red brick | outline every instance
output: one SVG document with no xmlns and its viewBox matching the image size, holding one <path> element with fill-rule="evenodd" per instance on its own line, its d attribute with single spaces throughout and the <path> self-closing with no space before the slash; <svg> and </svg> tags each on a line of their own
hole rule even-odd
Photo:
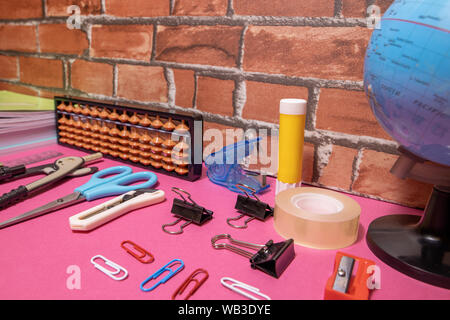
<svg viewBox="0 0 450 320">
<path fill-rule="evenodd" d="M 53 99 L 56 96 L 60 96 L 65 94 L 60 91 L 61 90 L 52 90 L 51 88 L 47 90 L 43 89 L 39 89 L 33 88 L 18 84 L 14 84 L 0 81 L 0 90 L 5 90 L 18 93 L 25 94 L 31 96 L 40 97 L 49 99 Z"/>
<path fill-rule="evenodd" d="M 64 24 L 53 24 L 47 25 L 43 24 L 39 26 L 38 34 L 39 33 L 40 48 L 41 52 L 47 52 L 65 54 L 74 54 L 79 55 L 83 54 L 84 50 L 88 49 L 88 44 L 87 35 L 83 31 L 75 29 L 70 29 Z"/>
<path fill-rule="evenodd" d="M 115 16 L 138 17 L 167 16 L 171 15 L 170 14 L 170 0 L 129 0 L 125 1 L 121 0 L 106 0 L 105 5 L 105 14 Z"/>
<path fill-rule="evenodd" d="M 308 99 L 308 89 L 304 87 L 290 86 L 250 81 L 246 81 L 246 95 L 247 99 L 243 111 L 243 118 L 252 119 L 275 123 L 279 123 L 279 104 L 281 99 L 286 98 L 291 98 Z"/>
<path fill-rule="evenodd" d="M 309 77 L 331 79 L 362 80 L 365 51 L 372 31 L 368 28 L 356 27 L 302 27 L 268 26 L 250 26 L 245 35 L 245 49 L 243 66 L 246 71 L 250 71 L 283 74 L 293 76 Z"/>
<path fill-rule="evenodd" d="M 45 98 L 52 99 L 56 96 L 59 96 L 64 95 L 64 91 L 48 89 L 38 89 L 14 83 L 2 82 L 0 79 L 0 90 L 4 90 L 17 93 L 33 96 L 41 97 Z M 104 102 L 106 101 L 102 101 L 100 102 Z M 88 99 L 91 100 L 93 99 Z"/>
<path fill-rule="evenodd" d="M 156 60 L 186 63 L 212 65 L 230 67 L 235 67 L 238 56 L 239 43 L 242 27 L 222 26 L 159 26 L 157 30 Z"/>
<path fill-rule="evenodd" d="M 37 51 L 36 26 L 20 25 L 0 25 L 0 50 L 11 50 L 27 52 L 32 52 Z"/>
<path fill-rule="evenodd" d="M 334 16 L 334 1 L 326 0 L 304 0 L 300 1 L 286 0 L 234 0 L 233 5 L 235 14 L 240 15 L 274 16 L 304 16 L 311 17 Z"/>
<path fill-rule="evenodd" d="M 0 81 L 0 90 L 4 90 L 28 95 L 37 96 L 39 95 L 39 90 L 30 88 L 28 87 L 17 84 L 13 84 L 5 82 Z"/>
<path fill-rule="evenodd" d="M 346 17 L 364 17 L 368 16 L 367 11 L 367 5 L 366 1 L 358 0 L 343 0 L 342 10 L 342 14 Z M 383 14 L 393 2 L 395 0 L 377 0 L 373 3 L 380 7 L 380 14 Z"/>
<path fill-rule="evenodd" d="M 42 17 L 43 13 L 42 6 L 42 0 L 0 0 L 0 19 L 23 19 L 38 18 Z"/>
<path fill-rule="evenodd" d="M 71 86 L 76 89 L 89 93 L 100 94 L 108 96 L 112 96 L 113 92 L 113 66 L 108 64 L 78 60 L 77 60 L 71 64 Z"/>
<path fill-rule="evenodd" d="M 198 85 L 196 101 L 197 108 L 200 110 L 216 114 L 232 116 L 233 114 L 233 92 L 235 88 L 235 83 L 231 80 L 224 80 L 207 77 L 198 77 Z"/>
<path fill-rule="evenodd" d="M 0 56 L 0 78 L 3 79 L 16 79 L 18 78 L 17 67 L 17 57 L 11 56 Z"/>
<path fill-rule="evenodd" d="M 228 4 L 228 0 L 200 0 L 194 2 L 190 0 L 175 0 L 174 10 L 173 14 L 181 16 L 221 16 L 226 15 L 227 11 Z"/>
<path fill-rule="evenodd" d="M 39 86 L 52 87 L 56 87 L 63 88 L 63 66 L 62 61 L 58 60 L 29 57 L 19 57 L 20 73 L 20 79 L 22 82 L 31 84 Z"/>
<path fill-rule="evenodd" d="M 352 181 L 353 165 L 355 158 L 357 155 L 357 150 L 349 148 L 336 145 L 333 145 L 331 154 L 327 164 L 322 170 L 321 175 L 318 181 L 321 184 L 328 187 L 335 187 L 346 190 L 350 189 Z"/>
<path fill-rule="evenodd" d="M 309 183 L 307 182 L 312 182 L 313 178 L 314 161 L 314 157 L 315 147 L 313 144 L 305 142 L 304 144 L 303 151 L 302 175 L 302 182 Z"/>
<path fill-rule="evenodd" d="M 223 147 L 228 142 L 232 141 L 232 143 L 242 140 L 244 137 L 244 130 L 241 128 L 220 124 L 212 122 L 205 121 L 203 129 L 204 133 L 211 129 L 217 130 L 221 132 L 222 136 L 222 140 L 223 146 L 219 147 L 216 151 Z M 216 141 L 212 141 L 211 136 L 215 136 L 212 134 L 204 134 L 204 147 L 207 147 L 208 144 Z"/>
<path fill-rule="evenodd" d="M 37 96 L 50 99 L 53 99 L 56 95 L 60 96 L 63 94 L 59 91 L 55 91 L 57 90 L 52 91 L 50 88 L 49 90 L 37 89 L 33 88 L 24 86 L 19 84 L 14 84 L 3 82 L 0 81 L 0 90 L 5 90 L 22 94 L 33 96 Z"/>
<path fill-rule="evenodd" d="M 167 85 L 164 74 L 164 69 L 161 67 L 125 65 L 118 65 L 118 82 L 117 95 L 128 99 L 142 101 L 148 101 L 167 102 L 167 94 L 168 92 Z"/>
<path fill-rule="evenodd" d="M 397 158 L 397 156 L 371 150 L 364 150 L 361 165 L 360 163 L 358 176 L 353 185 L 352 189 L 354 191 L 369 195 L 380 197 L 383 199 L 409 206 L 424 208 L 432 189 L 432 185 L 427 184 L 409 179 L 400 179 L 391 174 L 390 170 Z"/>
<path fill-rule="evenodd" d="M 72 15 L 72 12 L 68 13 L 67 8 L 72 5 L 77 5 L 80 9 L 80 15 L 94 15 L 101 14 L 101 0 L 46 0 L 47 3 L 46 8 L 46 14 L 49 16 L 65 16 Z"/>
<path fill-rule="evenodd" d="M 390 137 L 378 123 L 372 112 L 365 93 L 361 91 L 349 91 L 340 89 L 322 88 L 320 94 L 318 108 L 316 114 L 316 128 L 358 135 L 375 137 L 392 140 Z"/>
<path fill-rule="evenodd" d="M 195 75 L 193 71 L 189 70 L 175 69 L 173 71 L 176 90 L 175 103 L 177 106 L 181 106 L 189 108 L 193 107 L 193 101 L 195 89 Z"/>
<path fill-rule="evenodd" d="M 116 58 L 140 60 L 150 60 L 152 48 L 153 29 L 153 25 L 108 25 L 98 26 L 92 26 L 92 32 L 91 55 L 95 57 L 101 57 Z"/>
<path fill-rule="evenodd" d="M 381 14 L 384 14 L 392 4 L 395 1 L 393 0 L 376 0 L 375 3 L 376 5 L 380 7 L 381 11 Z"/>
</svg>

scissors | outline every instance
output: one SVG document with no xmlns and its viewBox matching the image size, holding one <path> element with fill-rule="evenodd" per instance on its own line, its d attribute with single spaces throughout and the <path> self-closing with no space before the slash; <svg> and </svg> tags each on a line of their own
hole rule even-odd
<svg viewBox="0 0 450 320">
<path fill-rule="evenodd" d="M 126 192 L 143 188 L 148 188 L 152 186 L 157 182 L 157 178 L 155 174 L 151 172 L 142 172 L 132 173 L 132 168 L 125 166 L 115 166 L 96 172 L 88 182 L 77 188 L 70 194 L 23 214 L 0 223 L 0 229 L 49 213 L 84 201 L 90 201 L 101 198 L 126 193 Z M 143 183 L 135 185 L 128 185 L 143 180 L 148 180 Z"/>
<path fill-rule="evenodd" d="M 70 156 L 57 159 L 53 164 L 48 164 L 31 168 L 26 168 L 25 166 L 7 167 L 0 167 L 0 181 L 5 180 L 19 179 L 37 174 L 46 174 L 46 176 L 37 180 L 12 190 L 0 196 L 0 210 L 4 209 L 12 205 L 29 197 L 32 193 L 35 194 L 45 188 L 67 177 L 76 177 L 94 173 L 99 169 L 95 167 L 84 167 L 85 165 L 98 160 L 103 157 L 102 153 L 96 153 L 80 157 Z"/>
</svg>

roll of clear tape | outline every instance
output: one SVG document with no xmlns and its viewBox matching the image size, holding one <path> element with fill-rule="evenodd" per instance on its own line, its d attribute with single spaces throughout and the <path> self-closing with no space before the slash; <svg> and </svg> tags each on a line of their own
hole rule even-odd
<svg viewBox="0 0 450 320">
<path fill-rule="evenodd" d="M 358 234 L 359 220 L 361 209 L 358 203 L 349 197 L 340 193 L 325 189 L 310 187 L 302 187 L 300 188 L 288 189 L 277 194 L 275 198 L 274 221 L 274 226 L 277 233 L 281 236 L 287 239 L 292 238 L 296 244 L 316 249 L 340 249 L 351 245 L 356 241 Z"/>
</svg>

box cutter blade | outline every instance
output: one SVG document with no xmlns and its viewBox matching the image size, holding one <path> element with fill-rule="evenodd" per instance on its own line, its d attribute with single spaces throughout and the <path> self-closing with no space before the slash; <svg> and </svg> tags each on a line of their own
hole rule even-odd
<svg viewBox="0 0 450 320">
<path fill-rule="evenodd" d="M 155 189 L 149 189 L 145 188 L 131 191 L 114 198 L 101 204 L 70 217 L 69 219 L 69 223 L 72 230 L 81 231 L 88 231 L 96 228 L 120 216 L 133 210 L 137 209 L 161 202 L 165 200 L 165 195 L 164 191 Z"/>
</svg>

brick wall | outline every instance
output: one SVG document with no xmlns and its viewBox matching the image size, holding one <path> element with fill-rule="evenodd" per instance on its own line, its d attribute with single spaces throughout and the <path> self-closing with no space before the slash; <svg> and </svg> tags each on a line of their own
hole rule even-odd
<svg viewBox="0 0 450 320">
<path fill-rule="evenodd" d="M 272 128 L 277 128 L 279 99 L 286 97 L 308 98 L 307 126 L 305 135 L 304 180 L 309 183 L 412 206 L 424 207 L 432 186 L 416 182 L 400 180 L 388 173 L 397 155 L 397 145 L 378 124 L 371 111 L 363 91 L 363 58 L 372 31 L 366 27 L 366 10 L 369 5 L 378 4 L 385 11 L 393 0 L 102 0 L 0 0 L 0 89 L 49 97 L 63 94 L 148 108 L 180 110 L 203 114 L 207 128 Z M 80 30 L 66 28 L 67 6 L 77 4 L 82 12 Z"/>
</svg>

